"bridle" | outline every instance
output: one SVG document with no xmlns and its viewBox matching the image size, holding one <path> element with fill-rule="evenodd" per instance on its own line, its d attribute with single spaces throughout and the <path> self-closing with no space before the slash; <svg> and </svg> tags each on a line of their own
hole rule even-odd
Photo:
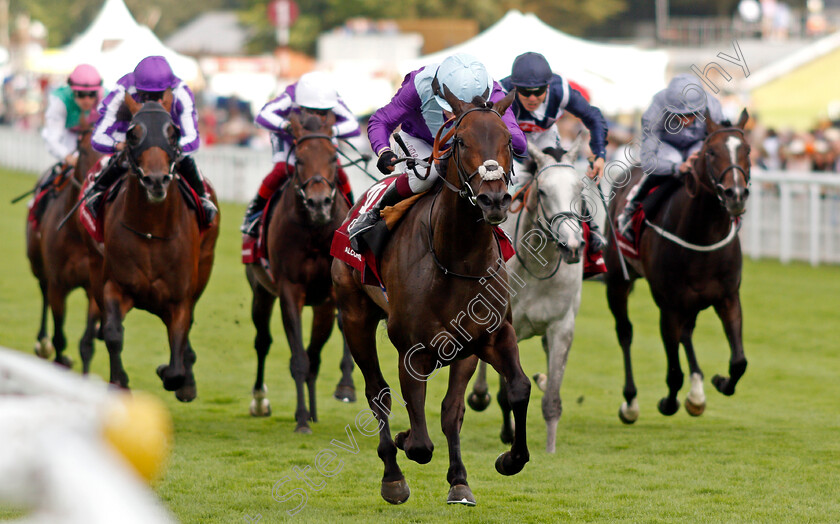
<svg viewBox="0 0 840 524">
<path fill-rule="evenodd" d="M 469 182 L 477 175 L 481 176 L 483 182 L 487 180 L 504 179 L 506 184 L 510 186 L 513 167 L 513 153 L 512 138 L 509 138 L 507 147 L 509 151 L 509 164 L 506 169 L 495 160 L 486 160 L 472 172 L 467 172 L 461 160 L 461 150 L 465 143 L 462 137 L 457 133 L 465 116 L 473 112 L 490 112 L 502 119 L 502 115 L 492 107 L 490 102 L 485 102 L 484 106 L 470 108 L 454 119 L 454 126 L 441 138 L 441 133 L 448 123 L 453 121 L 453 118 L 446 122 L 437 132 L 433 146 L 432 158 L 428 169 L 431 169 L 431 163 L 444 161 L 454 156 L 458 176 L 461 187 L 455 185 L 447 180 L 445 176 L 440 177 L 446 187 L 469 201 L 472 205 L 477 206 L 476 200 L 477 196 Z M 441 150 L 442 145 L 447 143 L 451 140 L 452 144 L 448 149 Z"/>
<path fill-rule="evenodd" d="M 549 216 L 542 202 L 541 196 L 538 189 L 535 197 L 537 202 L 536 206 L 537 214 L 541 216 L 542 220 L 538 217 L 535 221 L 537 227 L 553 240 L 555 245 L 560 246 L 561 242 L 553 230 L 552 225 L 556 219 L 561 218 L 564 220 L 575 220 L 580 226 L 580 215 L 573 211 L 561 211 Z M 527 195 L 530 191 L 531 186 L 538 187 L 539 183 L 538 179 L 541 174 L 550 168 L 557 167 L 569 167 L 575 170 L 575 166 L 569 163 L 557 162 L 543 166 L 527 183 L 523 189 L 523 195 Z M 544 277 L 537 276 L 529 269 L 520 255 L 519 250 L 515 251 L 517 259 L 525 270 L 533 277 L 538 280 L 547 280 L 553 277 L 557 272 L 563 260 L 562 256 L 558 257 L 557 263 L 553 271 L 548 276 Z M 514 247 L 518 246 L 519 234 L 519 228 L 523 213 L 518 213 L 514 234 Z"/>
<path fill-rule="evenodd" d="M 310 184 L 323 183 L 327 185 L 330 189 L 330 201 L 334 203 L 337 190 L 337 185 L 334 180 L 326 178 L 319 174 L 310 178 L 305 181 L 301 181 L 299 173 L 297 158 L 293 167 L 294 173 L 293 177 L 295 194 L 301 199 L 304 206 L 308 207 L 306 202 L 307 198 L 306 191 Z M 295 139 L 288 156 L 291 157 L 294 151 L 301 142 L 312 139 L 321 139 L 326 140 L 332 147 L 332 137 L 326 134 L 307 134 Z"/>
<path fill-rule="evenodd" d="M 749 174 L 743 167 L 736 163 L 732 163 L 719 172 L 717 178 L 711 174 L 711 170 L 710 139 L 717 134 L 737 132 L 741 134 L 745 144 L 746 142 L 743 130 L 737 127 L 728 127 L 713 131 L 706 136 L 703 145 L 705 169 L 704 171 L 715 194 L 721 205 L 725 206 L 725 200 L 723 195 L 724 189 L 720 182 L 728 171 L 732 170 L 739 171 L 742 175 L 746 183 L 749 183 Z"/>
</svg>

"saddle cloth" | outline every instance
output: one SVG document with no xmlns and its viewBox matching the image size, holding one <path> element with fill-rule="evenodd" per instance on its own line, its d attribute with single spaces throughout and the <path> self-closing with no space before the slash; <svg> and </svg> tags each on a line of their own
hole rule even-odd
<svg viewBox="0 0 840 524">
<path fill-rule="evenodd" d="M 645 220 L 646 216 L 654 216 L 671 195 L 684 183 L 681 179 L 677 179 L 669 176 L 668 180 L 650 190 L 633 216 L 630 224 L 634 234 L 634 242 L 631 243 L 626 237 L 619 232 L 616 224 L 616 234 L 619 248 L 625 257 L 635 259 L 639 259 L 639 249 L 641 237 L 645 227 Z"/>
</svg>

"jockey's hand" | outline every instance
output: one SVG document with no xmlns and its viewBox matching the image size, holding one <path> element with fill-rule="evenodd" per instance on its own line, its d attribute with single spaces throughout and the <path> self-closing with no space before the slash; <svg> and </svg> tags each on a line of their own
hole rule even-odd
<svg viewBox="0 0 840 524">
<path fill-rule="evenodd" d="M 599 157 L 590 163 L 590 166 L 587 171 L 586 175 L 591 179 L 597 183 L 602 175 L 604 168 L 605 162 L 604 158 Z"/>
<path fill-rule="evenodd" d="M 678 174 L 683 175 L 690 173 L 693 167 L 693 163 L 698 156 L 698 152 L 695 152 L 688 157 L 678 168 Z"/>
<path fill-rule="evenodd" d="M 114 147 L 117 152 L 122 152 L 126 147 L 126 143 L 124 142 L 118 142 Z"/>
<path fill-rule="evenodd" d="M 290 121 L 287 121 L 283 123 L 281 127 L 282 131 L 283 131 L 290 134 L 292 133 L 292 125 Z"/>
<path fill-rule="evenodd" d="M 67 166 L 75 168 L 76 166 L 77 161 L 78 157 L 78 153 L 77 152 L 73 152 L 65 157 L 64 162 Z"/>
<path fill-rule="evenodd" d="M 382 174 L 388 175 L 394 171 L 394 164 L 398 157 L 390 150 L 386 149 L 381 153 L 377 162 L 377 167 Z"/>
</svg>

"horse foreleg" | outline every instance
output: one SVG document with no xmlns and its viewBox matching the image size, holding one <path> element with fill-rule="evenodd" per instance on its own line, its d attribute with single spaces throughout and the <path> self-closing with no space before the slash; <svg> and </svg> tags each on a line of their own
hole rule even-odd
<svg viewBox="0 0 840 524">
<path fill-rule="evenodd" d="M 133 306 L 131 298 L 123 294 L 121 289 L 116 283 L 108 281 L 103 286 L 103 309 L 104 325 L 103 332 L 110 359 L 110 383 L 128 389 L 128 378 L 121 361 L 121 354 L 124 334 L 123 321 L 125 315 Z"/>
<path fill-rule="evenodd" d="M 52 340 L 52 344 L 55 351 L 55 356 L 54 360 L 56 363 L 66 367 L 72 367 L 72 360 L 62 354 L 66 348 L 67 343 L 64 331 L 64 326 L 66 307 L 66 299 L 67 291 L 54 284 L 48 287 L 48 299 L 53 318 L 53 324 L 54 330 Z"/>
<path fill-rule="evenodd" d="M 192 303 L 182 302 L 173 306 L 163 319 L 167 327 L 170 350 L 170 360 L 168 365 L 162 365 L 158 367 L 157 372 L 163 383 L 164 388 L 168 391 L 176 391 L 176 397 L 183 402 L 192 401 L 196 395 L 195 385 L 185 389 L 195 356 L 189 345 L 189 332 L 192 322 Z"/>
<path fill-rule="evenodd" d="M 447 392 L 441 404 L 441 425 L 443 432 L 447 438 L 450 464 L 447 475 L 450 488 L 447 500 L 447 504 L 456 504 L 475 505 L 475 499 L 467 483 L 467 473 L 461 457 L 460 442 L 460 432 L 465 411 L 464 394 L 469 381 L 475 370 L 478 360 L 474 355 L 465 359 L 454 361 L 451 365 Z"/>
<path fill-rule="evenodd" d="M 290 369 L 292 377 L 295 382 L 297 398 L 297 406 L 295 414 L 296 424 L 295 432 L 302 433 L 311 433 L 309 422 L 310 414 L 306 407 L 305 400 L 304 386 L 310 370 L 309 358 L 303 347 L 301 320 L 301 313 L 305 296 L 302 287 L 286 281 L 278 285 L 282 319 L 291 354 Z"/>
<path fill-rule="evenodd" d="M 513 412 L 515 424 L 513 443 L 510 451 L 505 452 L 498 457 L 495 464 L 496 470 L 502 475 L 512 475 L 518 473 L 530 459 L 526 441 L 527 429 L 526 419 L 531 387 L 530 381 L 521 368 L 516 337 L 513 327 L 509 322 L 505 322 L 500 328 L 496 335 L 495 345 L 482 348 L 478 356 L 489 363 L 504 379 L 507 383 L 507 397 Z"/>
<path fill-rule="evenodd" d="M 546 449 L 548 453 L 555 453 L 557 426 L 563 410 L 560 391 L 569 354 L 573 339 L 576 313 L 573 308 L 569 308 L 564 318 L 554 322 L 550 325 L 543 339 L 544 348 L 547 354 L 548 366 L 548 372 L 545 390 L 542 401 L 542 412 L 546 425 L 547 434 Z"/>
<path fill-rule="evenodd" d="M 264 381 L 265 361 L 273 341 L 270 330 L 270 320 L 274 304 L 276 299 L 269 291 L 254 280 L 251 283 L 253 293 L 251 309 L 251 318 L 256 330 L 254 345 L 257 356 L 257 373 L 252 392 L 253 397 L 249 409 L 251 416 L 271 416 L 271 411 L 270 403 L 267 397 L 267 388 Z"/>
<path fill-rule="evenodd" d="M 632 281 L 625 281 L 620 274 L 609 274 L 607 281 L 607 294 L 608 304 L 615 320 L 615 328 L 622 352 L 625 375 L 625 382 L 623 390 L 624 401 L 619 410 L 618 414 L 621 421 L 626 424 L 632 424 L 639 418 L 639 408 L 637 398 L 637 391 L 633 375 L 630 350 L 633 336 L 632 324 L 629 319 L 627 306 L 629 293 L 632 289 Z"/>
<path fill-rule="evenodd" d="M 317 306 L 313 307 L 313 316 L 310 340 L 307 355 L 309 359 L 309 372 L 306 379 L 308 389 L 310 408 L 310 417 L 313 422 L 317 422 L 316 383 L 321 362 L 321 352 L 324 346 L 331 335 L 334 323 L 335 311 L 335 303 L 331 299 Z"/>
<path fill-rule="evenodd" d="M 714 305 L 715 310 L 721 321 L 730 345 L 731 355 L 729 366 L 729 378 L 717 375 L 712 378 L 712 382 L 716 389 L 725 395 L 729 396 L 734 394 L 736 385 L 739 380 L 744 373 L 747 366 L 747 362 L 744 352 L 742 340 L 742 316 L 740 298 L 737 292 L 732 296 Z"/>
<path fill-rule="evenodd" d="M 97 324 L 101 317 L 99 309 L 91 293 L 87 291 L 88 303 L 88 310 L 85 330 L 79 344 L 80 355 L 82 362 L 82 370 L 83 374 L 89 374 L 90 366 L 94 351 L 94 340 L 96 336 Z"/>
<path fill-rule="evenodd" d="M 335 398 L 343 402 L 356 402 L 355 386 L 352 375 L 354 367 L 353 359 L 344 334 L 340 309 L 337 313 L 338 326 L 342 334 L 343 355 L 340 364 L 340 368 L 342 376 L 336 387 L 334 394 Z"/>
<path fill-rule="evenodd" d="M 676 413 L 679 408 L 679 402 L 677 396 L 679 390 L 682 386 L 684 379 L 684 375 L 681 368 L 679 356 L 679 346 L 681 335 L 681 329 L 684 324 L 684 318 L 675 312 L 662 309 L 660 313 L 660 330 L 666 354 L 667 366 L 666 382 L 669 390 L 668 396 L 661 399 L 658 405 L 658 409 L 663 415 L 670 416 Z"/>
<path fill-rule="evenodd" d="M 704 411 L 706 406 L 706 402 L 703 385 L 703 380 L 704 376 L 698 364 L 692 341 L 692 337 L 696 322 L 696 314 L 689 317 L 682 329 L 681 340 L 686 356 L 690 372 L 690 390 L 685 399 L 685 407 L 687 412 L 693 416 L 700 416 Z"/>
<path fill-rule="evenodd" d="M 509 400 L 508 388 L 504 378 L 500 376 L 499 386 L 499 390 L 496 397 L 502 414 L 502 427 L 500 433 L 500 439 L 502 443 L 509 444 L 513 443 L 514 428 L 514 424 L 511 419 L 511 415 L 512 409 Z"/>
<path fill-rule="evenodd" d="M 395 438 L 396 446 L 405 451 L 406 457 L 420 464 L 427 464 L 431 459 L 433 454 L 434 446 L 429 436 L 425 415 L 426 381 L 413 378 L 418 374 L 424 377 L 430 376 L 434 368 L 435 359 L 434 355 L 418 354 L 413 354 L 410 362 L 406 362 L 403 356 L 407 354 L 400 350 L 400 358 L 399 375 L 403 397 L 407 403 L 406 407 L 409 417 L 410 429 L 397 434 Z M 412 367 L 410 373 L 407 366 Z"/>
<path fill-rule="evenodd" d="M 473 385 L 473 390 L 466 401 L 472 409 L 476 411 L 484 411 L 489 405 L 491 401 L 491 397 L 489 393 L 489 389 L 486 378 L 487 362 L 481 361 L 478 365 L 478 373 Z"/>
<path fill-rule="evenodd" d="M 47 285 L 46 280 L 39 279 L 39 287 L 42 297 L 41 319 L 39 329 L 34 347 L 35 354 L 41 358 L 46 359 L 52 357 L 54 349 L 52 343 L 48 337 L 47 327 L 48 309 L 49 305 L 47 295 Z"/>
</svg>

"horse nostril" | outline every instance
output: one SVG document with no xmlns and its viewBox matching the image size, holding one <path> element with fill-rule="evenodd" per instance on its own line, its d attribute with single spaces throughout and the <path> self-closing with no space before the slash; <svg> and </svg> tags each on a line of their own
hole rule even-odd
<svg viewBox="0 0 840 524">
<path fill-rule="evenodd" d="M 476 197 L 478 204 L 479 202 L 480 207 L 487 208 L 491 207 L 493 202 L 490 196 L 486 195 L 488 194 L 480 194 Z"/>
<path fill-rule="evenodd" d="M 510 205 L 512 200 L 511 194 L 505 193 L 502 199 L 502 204 L 501 204 L 503 209 L 507 209 Z"/>
<path fill-rule="evenodd" d="M 305 201 L 305 205 L 308 207 L 315 207 L 315 200 L 311 198 L 307 198 Z"/>
<path fill-rule="evenodd" d="M 726 188 L 723 193 L 726 198 L 730 199 L 736 196 L 736 191 L 732 188 Z"/>
<path fill-rule="evenodd" d="M 750 192 L 749 188 L 744 188 L 743 193 L 743 199 L 747 199 L 749 196 Z"/>
</svg>

